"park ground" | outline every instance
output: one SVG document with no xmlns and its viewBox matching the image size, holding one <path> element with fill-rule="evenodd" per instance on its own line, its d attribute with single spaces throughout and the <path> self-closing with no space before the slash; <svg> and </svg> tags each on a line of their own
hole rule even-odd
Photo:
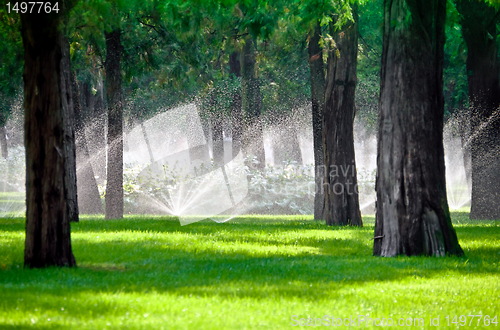
<svg viewBox="0 0 500 330">
<path fill-rule="evenodd" d="M 82 217 L 81 222 L 72 224 L 72 245 L 78 268 L 24 269 L 23 264 L 24 218 L 0 218 L 0 328 L 23 328 L 27 327 L 87 329 L 119 328 L 138 329 L 273 329 L 328 326 L 363 328 L 377 328 L 402 325 L 417 328 L 475 328 L 500 329 L 500 221 L 470 221 L 467 212 L 453 212 L 452 219 L 465 256 L 440 258 L 420 257 L 381 258 L 372 256 L 374 217 L 364 216 L 364 228 L 328 227 L 305 216 L 245 216 L 220 224 L 208 220 L 182 227 L 174 217 L 130 216 L 122 220 L 107 221 L 97 217 Z"/>
</svg>

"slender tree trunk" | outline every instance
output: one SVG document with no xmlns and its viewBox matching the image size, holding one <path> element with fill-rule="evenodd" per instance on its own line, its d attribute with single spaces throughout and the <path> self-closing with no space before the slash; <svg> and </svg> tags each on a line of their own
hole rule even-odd
<svg viewBox="0 0 500 330">
<path fill-rule="evenodd" d="M 80 100 L 81 99 L 80 95 L 79 88 L 75 74 L 71 74 L 71 78 L 75 117 L 75 134 L 78 138 L 76 140 L 76 151 L 78 170 L 77 168 L 78 190 L 78 204 L 80 212 L 86 214 L 99 214 L 103 212 L 100 196 L 87 145 L 87 141 L 84 130 L 85 115 Z"/>
<path fill-rule="evenodd" d="M 324 158 L 325 166 L 328 171 L 325 179 L 324 190 L 324 219 L 328 225 L 346 225 L 363 226 L 360 211 L 354 145 L 353 129 L 355 110 L 356 67 L 357 63 L 357 23 L 348 23 L 340 32 L 336 33 L 335 40 L 337 49 L 330 52 L 328 60 L 327 83 L 325 93 L 325 105 L 323 131 L 324 147 Z"/>
<path fill-rule="evenodd" d="M 26 172 L 26 235 L 24 261 L 26 267 L 76 266 L 71 247 L 70 230 L 70 217 L 67 196 L 66 178 L 71 162 L 66 159 L 72 155 L 66 153 L 68 119 L 69 114 L 67 96 L 68 86 L 64 74 L 66 69 L 63 54 L 60 14 L 21 14 L 22 32 L 25 56 L 24 82 Z"/>
<path fill-rule="evenodd" d="M 242 96 L 242 103 L 243 123 L 244 127 L 243 132 L 243 147 L 246 157 L 255 157 L 258 162 L 257 164 L 250 162 L 248 167 L 263 169 L 265 166 L 265 156 L 263 136 L 262 126 L 260 118 L 262 107 L 262 102 L 259 81 L 256 72 L 256 56 L 252 37 L 247 37 L 241 55 Z"/>
<path fill-rule="evenodd" d="M 8 157 L 8 145 L 7 140 L 6 129 L 4 125 L 3 125 L 1 126 L 0 127 L 0 144 L 1 154 L 4 159 L 7 159 Z"/>
<path fill-rule="evenodd" d="M 462 0 L 456 0 L 457 8 L 461 16 L 462 33 L 468 49 L 468 53 L 466 65 L 468 74 L 468 85 L 471 110 L 469 143 L 471 155 L 472 182 L 471 219 L 500 219 L 500 191 L 498 186 L 500 181 L 500 67 L 497 39 L 497 26 L 500 21 L 500 12 L 482 1 Z"/>
<path fill-rule="evenodd" d="M 68 209 L 69 218 L 70 222 L 79 222 L 79 212 L 77 188 L 76 157 L 75 134 L 75 108 L 75 101 L 73 97 L 73 92 L 71 78 L 70 52 L 68 39 L 64 37 L 62 43 L 62 75 L 65 84 L 62 84 L 64 93 L 63 98 L 67 103 L 63 108 L 67 113 L 65 117 L 64 137 L 65 141 L 64 146 L 65 157 L 67 164 L 67 170 L 65 173 L 65 192 Z"/>
<path fill-rule="evenodd" d="M 241 90 L 233 94 L 232 99 L 233 97 L 231 109 L 232 116 L 231 121 L 232 143 L 232 157 L 234 158 L 240 152 L 241 148 L 242 124 L 242 109 Z M 236 77 L 241 77 L 240 52 L 234 52 L 230 55 L 229 62 L 230 70 L 230 74 Z"/>
<path fill-rule="evenodd" d="M 442 72 L 443 60 L 444 26 L 446 11 L 446 0 L 384 0 L 384 39 L 382 59 L 379 128 L 378 136 L 377 179 L 376 183 L 377 201 L 374 247 L 374 256 L 419 255 L 442 256 L 449 254 L 463 255 L 451 222 L 446 194 L 443 136 L 443 116 L 444 112 Z"/>
<path fill-rule="evenodd" d="M 325 71 L 324 67 L 322 49 L 319 44 L 321 36 L 321 27 L 318 21 L 315 27 L 314 31 L 310 34 L 308 48 L 311 86 L 312 123 L 313 131 L 313 144 L 314 154 L 315 178 L 314 220 L 318 220 L 323 219 L 324 205 L 323 183 L 325 179 L 324 155 L 322 131 L 324 106 L 325 84 Z"/>
<path fill-rule="evenodd" d="M 123 217 L 124 204 L 123 197 L 123 119 L 121 81 L 121 55 L 122 51 L 120 30 L 115 30 L 106 34 L 106 48 L 107 52 L 105 64 L 106 80 L 106 92 L 108 108 L 108 128 L 107 145 L 108 149 L 107 166 L 107 180 L 105 206 L 106 204 L 105 215 L 106 219 L 114 219 Z"/>
</svg>

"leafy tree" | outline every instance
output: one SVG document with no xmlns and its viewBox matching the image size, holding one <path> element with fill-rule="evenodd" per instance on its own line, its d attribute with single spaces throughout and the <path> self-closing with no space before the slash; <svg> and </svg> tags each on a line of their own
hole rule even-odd
<svg viewBox="0 0 500 330">
<path fill-rule="evenodd" d="M 463 254 L 451 223 L 446 193 L 443 139 L 443 116 L 442 69 L 446 0 L 385 0 L 384 5 L 384 39 L 382 59 L 379 130 L 378 135 L 377 180 L 376 184 L 377 198 L 374 250 L 374 256 L 416 255 L 444 256 L 448 254 L 459 255 Z"/>
</svg>

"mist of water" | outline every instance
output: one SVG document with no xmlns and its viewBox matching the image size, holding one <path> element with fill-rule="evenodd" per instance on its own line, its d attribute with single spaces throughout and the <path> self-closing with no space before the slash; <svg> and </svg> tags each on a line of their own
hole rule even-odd
<svg viewBox="0 0 500 330">
<path fill-rule="evenodd" d="M 252 200 L 247 198 L 253 187 L 249 185 L 245 160 L 240 152 L 233 156 L 230 132 L 224 131 L 224 164 L 214 164 L 209 143 L 196 104 L 186 104 L 160 113 L 152 118 L 127 129 L 124 138 L 124 165 L 127 212 L 134 213 L 177 215 L 182 225 L 208 218 L 218 221 L 225 221 L 237 215 L 255 210 Z M 278 120 L 269 120 L 264 125 L 264 145 L 266 156 L 266 166 L 270 168 L 282 168 L 282 177 L 293 183 L 296 178 L 302 182 L 280 190 L 280 201 L 267 200 L 267 210 L 282 211 L 281 205 L 296 206 L 298 198 L 307 198 L 303 206 L 297 208 L 302 213 L 312 214 L 314 189 L 307 195 L 303 195 L 305 185 L 314 185 L 314 158 L 310 112 L 308 107 L 303 107 Z M 360 206 L 363 214 L 374 214 L 375 192 L 374 188 L 377 150 L 375 133 L 368 131 L 360 120 L 355 121 L 355 147 L 358 179 L 360 187 Z M 456 209 L 470 204 L 470 190 L 468 186 L 461 141 L 452 129 L 456 123 L 450 122 L 445 129 L 445 152 L 447 189 L 450 208 Z M 90 158 L 77 162 L 79 172 L 86 166 L 91 166 L 101 193 L 104 193 L 106 171 L 105 118 L 97 119 L 77 135 L 86 140 Z M 5 197 L 10 193 L 17 193 L 17 201 L 3 197 L 0 201 L 0 217 L 19 209 L 19 195 L 23 201 L 24 185 L 18 182 L 23 180 L 24 155 L 21 148 L 19 152 L 11 152 L 12 159 L 0 161 L 0 194 Z M 295 136 L 300 160 L 281 164 L 283 157 L 278 155 L 291 146 L 290 136 L 282 132 L 291 132 Z M 254 183 L 273 189 L 268 182 Z M 277 192 L 273 191 L 268 196 L 276 196 Z M 82 188 L 89 185 L 80 181 Z M 303 168 L 302 173 L 296 168 Z"/>
</svg>

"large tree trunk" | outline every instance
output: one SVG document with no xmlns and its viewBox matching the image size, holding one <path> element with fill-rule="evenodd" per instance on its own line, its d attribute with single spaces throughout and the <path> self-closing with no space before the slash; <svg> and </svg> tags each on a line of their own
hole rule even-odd
<svg viewBox="0 0 500 330">
<path fill-rule="evenodd" d="M 265 166 L 265 156 L 262 126 L 260 118 L 262 107 L 262 102 L 259 81 L 256 72 L 256 56 L 252 37 L 247 37 L 241 55 L 242 97 L 242 111 L 244 119 L 243 122 L 244 127 L 242 140 L 243 148 L 246 157 L 255 157 L 258 163 L 248 162 L 249 168 L 256 168 L 263 169 Z"/>
<path fill-rule="evenodd" d="M 328 59 L 327 83 L 325 91 L 325 105 L 323 131 L 324 151 L 324 160 L 327 173 L 323 187 L 324 199 L 324 219 L 328 225 L 347 225 L 362 226 L 362 222 L 359 203 L 354 145 L 353 129 L 355 110 L 356 67 L 357 63 L 357 22 L 346 24 L 342 31 L 336 33 L 335 40 L 337 49 L 330 52 Z"/>
<path fill-rule="evenodd" d="M 382 59 L 379 128 L 378 136 L 377 179 L 376 185 L 377 201 L 374 247 L 374 256 L 417 255 L 442 256 L 448 254 L 463 255 L 451 222 L 446 194 L 443 136 L 443 116 L 444 112 L 442 82 L 444 23 L 446 11 L 446 0 L 385 0 L 384 5 L 384 39 Z"/>
<path fill-rule="evenodd" d="M 105 64 L 106 80 L 106 92 L 108 108 L 108 128 L 107 145 L 108 149 L 107 166 L 107 179 L 105 203 L 105 215 L 106 219 L 114 219 L 123 217 L 124 204 L 123 195 L 123 119 L 121 83 L 121 55 L 122 51 L 120 30 L 115 30 L 106 34 L 106 48 L 107 52 Z"/>
<path fill-rule="evenodd" d="M 468 52 L 466 65 L 468 74 L 468 85 L 471 110 L 469 145 L 471 156 L 472 182 L 471 219 L 500 219 L 500 191 L 498 187 L 500 180 L 500 122 L 500 64 L 498 56 L 497 39 L 497 25 L 500 19 L 499 11 L 481 1 L 473 0 L 456 0 L 457 8 L 461 16 L 462 33 L 467 44 Z"/>
<path fill-rule="evenodd" d="M 322 49 L 319 44 L 321 36 L 321 27 L 318 21 L 315 27 L 314 31 L 310 34 L 308 48 L 311 86 L 312 123 L 313 133 L 314 164 L 315 166 L 315 188 L 314 211 L 314 219 L 319 220 L 323 219 L 324 211 L 324 196 L 322 187 L 325 177 L 324 156 L 322 131 L 324 106 L 325 84 L 325 73 L 323 59 Z"/>
<path fill-rule="evenodd" d="M 1 154 L 4 159 L 7 159 L 8 157 L 8 147 L 7 140 L 6 129 L 4 125 L 1 125 L 0 128 L 0 144 Z"/>
<path fill-rule="evenodd" d="M 71 81 L 74 104 L 75 120 L 75 134 L 78 138 L 76 140 L 76 151 L 78 170 L 77 168 L 78 188 L 78 204 L 80 213 L 87 214 L 99 214 L 103 212 L 100 196 L 87 145 L 87 140 L 85 134 L 85 114 L 80 99 L 81 99 L 80 95 L 79 88 L 75 74 L 72 74 Z"/>
<path fill-rule="evenodd" d="M 24 81 L 25 133 L 26 163 L 26 235 L 24 261 L 26 267 L 69 266 L 76 266 L 71 247 L 70 230 L 70 217 L 67 197 L 66 176 L 71 162 L 67 158 L 72 156 L 66 153 L 66 143 L 70 142 L 66 137 L 69 117 L 67 94 L 70 87 L 64 76 L 66 60 L 63 60 L 62 37 L 60 30 L 60 14 L 21 14 L 22 32 L 25 56 Z"/>
</svg>

